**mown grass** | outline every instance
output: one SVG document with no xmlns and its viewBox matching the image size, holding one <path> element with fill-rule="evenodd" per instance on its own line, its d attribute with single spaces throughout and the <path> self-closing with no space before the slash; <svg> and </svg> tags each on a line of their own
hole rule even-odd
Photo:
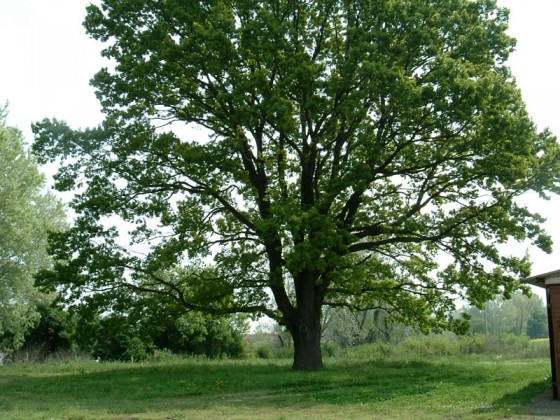
<svg viewBox="0 0 560 420">
<path fill-rule="evenodd" d="M 487 419 L 509 417 L 522 412 L 522 407 L 550 387 L 550 368 L 548 359 L 522 360 L 475 356 L 431 356 L 423 358 L 359 358 L 346 355 L 344 359 L 326 359 L 326 369 L 311 373 L 291 371 L 289 360 L 262 361 L 256 360 L 223 361 L 185 360 L 140 364 L 77 362 L 40 365 L 26 364 L 0 367 L 0 419 L 206 419 L 221 418 L 236 419 L 257 418 L 261 419 L 368 418 L 474 418 Z"/>
</svg>

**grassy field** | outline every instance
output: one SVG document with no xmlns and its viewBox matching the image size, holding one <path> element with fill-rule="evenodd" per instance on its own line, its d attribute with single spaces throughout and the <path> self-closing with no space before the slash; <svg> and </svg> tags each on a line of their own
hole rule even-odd
<svg viewBox="0 0 560 420">
<path fill-rule="evenodd" d="M 238 360 L 210 361 L 189 359 L 138 364 L 81 362 L 0 366 L 0 418 L 5 419 L 228 419 L 289 419 L 342 418 L 346 419 L 405 418 L 429 419 L 458 418 L 492 419 L 516 416 L 527 403 L 550 387 L 550 368 L 548 359 L 523 360 L 484 356 L 431 356 L 420 359 L 392 357 L 386 359 L 348 356 L 343 358 L 326 359 L 326 368 L 320 372 L 306 373 L 291 371 L 289 360 Z"/>
</svg>

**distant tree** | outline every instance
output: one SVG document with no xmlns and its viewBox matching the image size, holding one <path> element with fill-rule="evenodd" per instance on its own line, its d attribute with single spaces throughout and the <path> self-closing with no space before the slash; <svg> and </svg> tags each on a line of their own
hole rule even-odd
<svg viewBox="0 0 560 420">
<path fill-rule="evenodd" d="M 505 62 L 515 43 L 507 34 L 507 12 L 493 0 L 221 1 L 172 1 L 103 0 L 88 7 L 85 26 L 89 35 L 107 44 L 103 53 L 115 66 L 99 71 L 93 82 L 107 118 L 99 128 L 74 131 L 62 122 L 46 120 L 35 125 L 35 150 L 43 161 L 62 161 L 56 184 L 60 191 L 77 191 L 73 206 L 77 214 L 73 229 L 52 239 L 58 274 L 43 279 L 79 293 L 81 288 L 100 293 L 116 293 L 128 288 L 150 293 L 166 293 L 187 308 L 217 314 L 240 312 L 267 315 L 286 327 L 294 339 L 294 368 L 310 370 L 321 368 L 321 317 L 323 305 L 368 309 L 382 301 L 390 316 L 426 331 L 447 329 L 463 331 L 466 323 L 452 317 L 456 300 L 467 299 L 479 305 L 501 292 L 508 296 L 519 287 L 518 278 L 529 275 L 529 261 L 509 255 L 497 246 L 511 240 L 529 240 L 549 253 L 552 243 L 541 227 L 542 218 L 516 203 L 516 197 L 530 190 L 543 195 L 558 191 L 560 148 L 551 132 L 538 133 Z M 202 265 L 212 257 L 213 265 L 204 275 L 166 276 L 169 268 Z M 439 268 L 443 253 L 452 263 Z"/>
<path fill-rule="evenodd" d="M 474 307 L 469 308 L 468 312 L 471 318 L 471 332 L 492 335 L 499 335 L 503 333 L 512 333 L 516 335 L 528 335 L 534 339 L 536 334 L 542 334 L 543 329 L 547 332 L 547 320 L 546 309 L 541 299 L 537 295 L 528 296 L 519 292 L 515 292 L 510 299 L 504 299 L 500 297 L 486 303 L 481 309 Z"/>
<path fill-rule="evenodd" d="M 323 314 L 323 323 L 322 328 L 323 336 L 322 341 L 333 342 L 342 347 L 349 347 L 357 345 L 361 343 L 363 339 L 363 335 L 356 314 L 346 308 L 339 308 L 325 307 Z"/>
<path fill-rule="evenodd" d="M 544 309 L 544 305 L 540 298 L 534 295 L 529 297 L 521 293 L 515 293 L 510 300 L 505 302 L 506 309 L 506 316 L 510 317 L 513 321 L 513 325 L 509 332 L 511 332 L 517 335 L 527 335 L 528 321 L 534 312 Z"/>
<path fill-rule="evenodd" d="M 484 303 L 482 309 L 475 306 L 470 307 L 467 312 L 470 317 L 470 332 L 475 334 L 498 335 L 500 334 L 503 323 L 503 318 L 501 315 L 501 311 L 503 300 L 500 298 Z"/>
<path fill-rule="evenodd" d="M 548 322 L 548 317 L 546 309 L 543 305 L 532 312 L 529 316 L 527 323 L 527 334 L 529 337 L 534 339 L 539 338 L 545 338 L 549 337 Z"/>
<path fill-rule="evenodd" d="M 352 311 L 347 308 L 341 308 L 325 307 L 323 318 L 323 341 L 331 341 L 342 347 L 352 346 L 369 343 L 380 342 L 399 342 L 409 335 L 413 333 L 412 329 L 401 323 L 396 322 L 390 317 L 389 312 L 382 308 L 371 309 L 363 311 Z"/>
<path fill-rule="evenodd" d="M 363 343 L 386 342 L 398 342 L 403 340 L 409 336 L 416 333 L 413 328 L 402 323 L 395 321 L 394 317 L 391 317 L 389 311 L 383 308 L 376 308 L 378 309 L 369 310 L 358 313 L 358 318 L 359 324 L 364 336 Z"/>
<path fill-rule="evenodd" d="M 48 298 L 34 287 L 34 276 L 39 270 L 49 268 L 52 262 L 47 252 L 47 231 L 60 231 L 64 225 L 64 215 L 61 204 L 55 197 L 44 190 L 45 185 L 44 178 L 40 173 L 35 159 L 26 151 L 22 133 L 17 129 L 6 125 L 7 108 L 0 107 L 0 351 L 9 352 L 18 348 L 23 342 L 26 331 L 34 326 L 40 317 L 37 305 L 44 305 Z"/>
</svg>

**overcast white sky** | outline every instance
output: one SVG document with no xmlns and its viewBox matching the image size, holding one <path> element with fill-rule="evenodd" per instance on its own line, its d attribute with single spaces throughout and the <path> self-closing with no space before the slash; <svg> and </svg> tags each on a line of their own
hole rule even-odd
<svg viewBox="0 0 560 420">
<path fill-rule="evenodd" d="M 88 0 L 1 0 L 0 5 L 0 103 L 9 102 L 8 124 L 21 128 L 28 142 L 32 141 L 30 123 L 47 117 L 65 120 L 75 128 L 97 125 L 102 118 L 93 90 L 89 85 L 89 79 L 105 64 L 100 54 L 100 45 L 86 36 L 82 24 Z M 549 127 L 555 134 L 560 135 L 560 71 L 560 0 L 498 0 L 498 4 L 510 8 L 510 32 L 518 41 L 517 50 L 509 62 L 524 96 L 529 111 L 540 128 Z M 532 208 L 548 218 L 547 228 L 555 240 L 555 252 L 549 256 L 531 247 L 523 247 L 522 252 L 527 249 L 534 261 L 534 274 L 560 269 L 560 226 L 556 217 L 560 204 L 560 198 L 544 204 L 530 197 Z"/>
</svg>

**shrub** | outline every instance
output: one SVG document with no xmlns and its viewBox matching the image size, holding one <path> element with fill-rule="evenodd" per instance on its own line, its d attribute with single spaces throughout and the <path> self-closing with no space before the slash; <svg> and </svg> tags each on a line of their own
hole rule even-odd
<svg viewBox="0 0 560 420">
<path fill-rule="evenodd" d="M 154 329 L 152 336 L 156 348 L 164 348 L 179 354 L 200 355 L 215 359 L 224 357 L 235 358 L 243 357 L 245 351 L 241 329 L 236 327 L 231 319 L 221 318 L 213 318 L 207 315 L 190 313 L 175 320 L 168 320 L 161 330 Z"/>
<path fill-rule="evenodd" d="M 334 342 L 328 342 L 324 344 L 323 344 L 322 348 L 323 354 L 330 357 L 334 357 L 338 355 L 340 352 L 340 346 L 338 345 Z"/>
<path fill-rule="evenodd" d="M 55 354 L 66 354 L 67 355 L 76 353 L 76 346 L 71 337 L 75 326 L 71 316 L 63 310 L 53 305 L 41 304 L 37 308 L 40 317 L 36 325 L 29 329 L 25 334 L 24 341 L 20 348 L 9 354 L 6 361 L 14 363 L 21 362 L 41 362 L 45 361 Z M 2 337 L 6 339 L 10 337 Z"/>
<path fill-rule="evenodd" d="M 129 341 L 126 349 L 123 355 L 124 360 L 137 361 L 142 361 L 147 359 L 149 355 L 148 349 L 146 345 L 142 341 L 142 340 L 137 337 L 132 337 Z"/>
<path fill-rule="evenodd" d="M 408 338 L 401 344 L 404 348 L 405 352 L 410 354 L 429 355 L 448 355 L 457 354 L 459 347 L 457 338 L 455 336 L 441 335 L 431 335 L 427 336 L 424 336 Z"/>
<path fill-rule="evenodd" d="M 293 347 L 285 343 L 281 338 L 279 334 L 271 333 L 253 333 L 255 334 L 246 335 L 244 340 L 245 356 L 261 358 L 266 359 L 270 358 L 277 359 L 289 358 L 293 356 Z"/>
<path fill-rule="evenodd" d="M 461 337 L 459 341 L 459 354 L 482 354 L 487 352 L 489 338 L 491 337 L 479 334 L 474 335 Z"/>
<path fill-rule="evenodd" d="M 169 362 L 176 361 L 181 359 L 181 356 L 167 349 L 158 349 L 156 348 L 151 355 L 151 359 L 155 362 Z"/>
<path fill-rule="evenodd" d="M 149 355 L 149 347 L 137 337 L 130 337 L 125 334 L 118 334 L 112 337 L 108 337 L 103 340 L 98 341 L 93 352 L 93 357 L 103 361 L 142 361 L 147 359 Z"/>
<path fill-rule="evenodd" d="M 529 345 L 529 352 L 531 356 L 536 358 L 543 357 L 550 357 L 550 348 L 549 339 L 538 339 L 534 340 L 530 340 Z"/>
<path fill-rule="evenodd" d="M 256 353 L 257 357 L 263 359 L 267 359 L 271 358 L 272 354 L 271 348 L 265 345 L 262 345 L 257 348 Z"/>
</svg>

